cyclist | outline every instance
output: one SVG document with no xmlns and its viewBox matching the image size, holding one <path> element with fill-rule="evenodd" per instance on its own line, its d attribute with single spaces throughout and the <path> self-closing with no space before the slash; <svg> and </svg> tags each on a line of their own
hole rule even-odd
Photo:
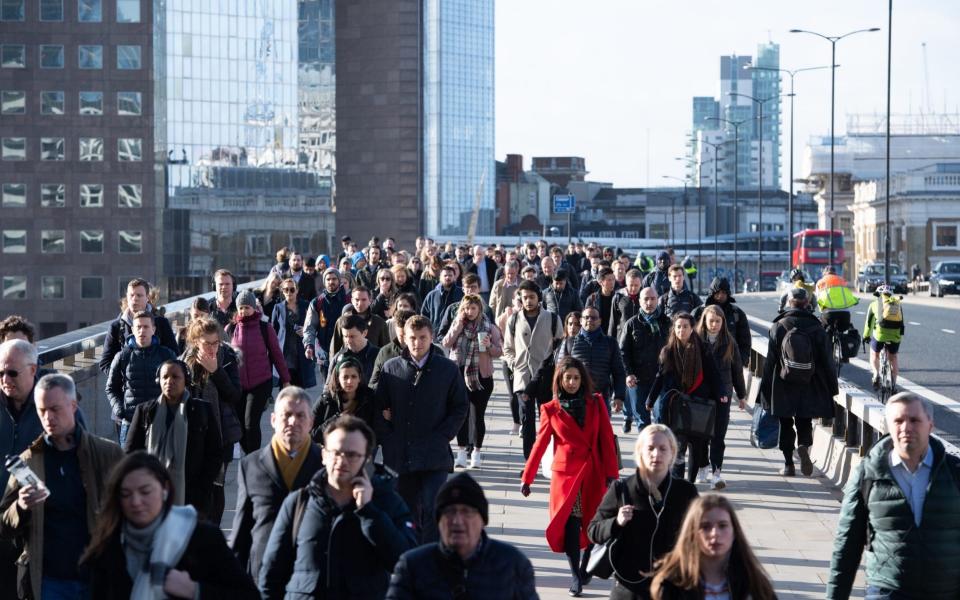
<svg viewBox="0 0 960 600">
<path fill-rule="evenodd" d="M 870 361 L 872 373 L 872 383 L 874 388 L 879 388 L 880 383 L 879 366 L 879 354 L 881 349 L 885 347 L 891 370 L 892 393 L 896 393 L 896 384 L 898 373 L 898 353 L 905 327 L 900 299 L 893 296 L 893 292 L 889 285 L 881 284 L 873 294 L 878 298 L 872 302 L 867 312 L 864 328 L 864 343 L 870 342 Z"/>
<path fill-rule="evenodd" d="M 816 291 L 817 303 L 821 311 L 821 321 L 828 330 L 833 329 L 838 332 L 844 332 L 848 330 L 851 324 L 850 308 L 858 304 L 859 300 L 848 287 L 846 281 L 841 276 L 837 275 L 834 267 L 829 266 L 824 269 L 823 276 L 816 284 Z"/>
<path fill-rule="evenodd" d="M 799 268 L 794 268 L 790 273 L 790 280 L 795 288 L 801 288 L 805 289 L 811 298 L 814 294 L 814 285 L 805 283 L 805 273 Z M 786 308 L 786 305 L 789 298 L 789 289 L 781 296 L 778 313 L 783 313 Z M 815 307 L 811 302 L 807 306 L 807 310 L 814 313 Z"/>
</svg>

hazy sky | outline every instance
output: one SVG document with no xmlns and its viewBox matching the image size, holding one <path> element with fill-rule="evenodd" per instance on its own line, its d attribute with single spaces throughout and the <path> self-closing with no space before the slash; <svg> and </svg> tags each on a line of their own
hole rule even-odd
<svg viewBox="0 0 960 600">
<path fill-rule="evenodd" d="M 830 65 L 830 43 L 812 35 L 787 33 L 793 27 L 837 36 L 860 28 L 881 27 L 883 31 L 852 36 L 837 43 L 836 122 L 838 136 L 845 131 L 847 113 L 885 113 L 887 0 L 729 0 L 723 1 L 655 0 L 500 0 L 496 3 L 496 154 L 499 161 L 508 153 L 521 153 L 528 169 L 531 156 L 574 155 L 585 157 L 590 180 L 609 181 L 620 187 L 670 184 L 662 175 L 683 176 L 683 165 L 673 157 L 684 155 L 684 136 L 691 129 L 693 95 L 719 96 L 719 58 L 721 54 L 755 55 L 757 44 L 770 40 L 780 44 L 781 69 Z M 935 112 L 957 113 L 960 100 L 960 2 L 953 0 L 897 0 L 893 8 L 893 113 L 918 112 L 926 96 L 921 42 L 926 42 L 930 102 Z M 800 176 L 803 148 L 810 135 L 829 134 L 830 69 L 796 75 L 795 171 Z M 785 98 L 782 107 L 782 185 L 786 189 L 789 164 L 789 104 Z M 783 75 L 782 91 L 789 92 L 789 78 Z"/>
</svg>

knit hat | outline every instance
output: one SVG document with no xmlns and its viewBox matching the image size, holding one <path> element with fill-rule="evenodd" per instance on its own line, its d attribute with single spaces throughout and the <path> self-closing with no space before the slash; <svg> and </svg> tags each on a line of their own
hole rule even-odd
<svg viewBox="0 0 960 600">
<path fill-rule="evenodd" d="M 657 256 L 657 262 L 664 260 L 669 261 L 670 257 L 669 253 L 665 251 L 661 251 Z"/>
<path fill-rule="evenodd" d="M 435 516 L 438 521 L 444 509 L 452 505 L 460 504 L 472 507 L 479 511 L 485 525 L 489 521 L 488 502 L 480 485 L 467 473 L 461 472 L 445 482 L 438 492 L 435 504 Z"/>
<path fill-rule="evenodd" d="M 245 289 L 240 291 L 235 302 L 237 307 L 246 306 L 256 309 L 257 307 L 257 300 L 254 292 L 250 289 Z"/>
<path fill-rule="evenodd" d="M 327 275 L 331 273 L 335 275 L 339 278 L 341 275 L 340 271 L 335 267 L 329 267 L 324 271 L 323 275 L 324 279 L 325 279 Z"/>
</svg>

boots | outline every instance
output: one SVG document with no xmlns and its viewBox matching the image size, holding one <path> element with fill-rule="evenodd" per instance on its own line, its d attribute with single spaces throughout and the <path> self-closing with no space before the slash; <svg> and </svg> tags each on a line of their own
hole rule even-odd
<svg viewBox="0 0 960 600">
<path fill-rule="evenodd" d="M 564 533 L 564 551 L 567 557 L 572 576 L 572 582 L 568 591 L 570 596 L 579 597 L 582 593 L 583 581 L 582 583 L 581 572 L 580 551 L 579 547 L 580 539 L 581 519 L 578 517 L 570 516 L 565 524 Z"/>
<path fill-rule="evenodd" d="M 580 575 L 580 571 L 579 550 L 574 554 L 567 554 L 568 563 L 572 574 L 572 581 L 568 592 L 571 597 L 580 597 L 582 593 L 582 583 Z"/>
<path fill-rule="evenodd" d="M 592 575 L 587 572 L 587 568 L 592 552 L 593 544 L 591 544 L 583 551 L 580 562 L 579 574 L 582 585 L 585 586 L 589 584 L 592 579 Z"/>
</svg>

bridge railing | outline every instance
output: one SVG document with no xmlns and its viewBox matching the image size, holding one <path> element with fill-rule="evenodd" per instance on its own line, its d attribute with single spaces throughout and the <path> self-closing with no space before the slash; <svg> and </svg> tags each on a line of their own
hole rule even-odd
<svg viewBox="0 0 960 600">
<path fill-rule="evenodd" d="M 88 426 L 98 435 L 113 439 L 114 435 L 110 406 L 105 394 L 106 376 L 99 371 L 98 364 L 102 354 L 104 339 L 112 321 L 108 321 L 38 341 L 39 358 L 42 365 L 72 376 L 81 398 L 80 405 Z M 158 307 L 170 321 L 175 331 L 186 323 L 195 296 L 166 304 Z M 239 285 L 238 289 L 253 289 L 263 285 L 264 279 Z M 212 291 L 201 296 L 210 297 L 214 295 Z"/>
</svg>

